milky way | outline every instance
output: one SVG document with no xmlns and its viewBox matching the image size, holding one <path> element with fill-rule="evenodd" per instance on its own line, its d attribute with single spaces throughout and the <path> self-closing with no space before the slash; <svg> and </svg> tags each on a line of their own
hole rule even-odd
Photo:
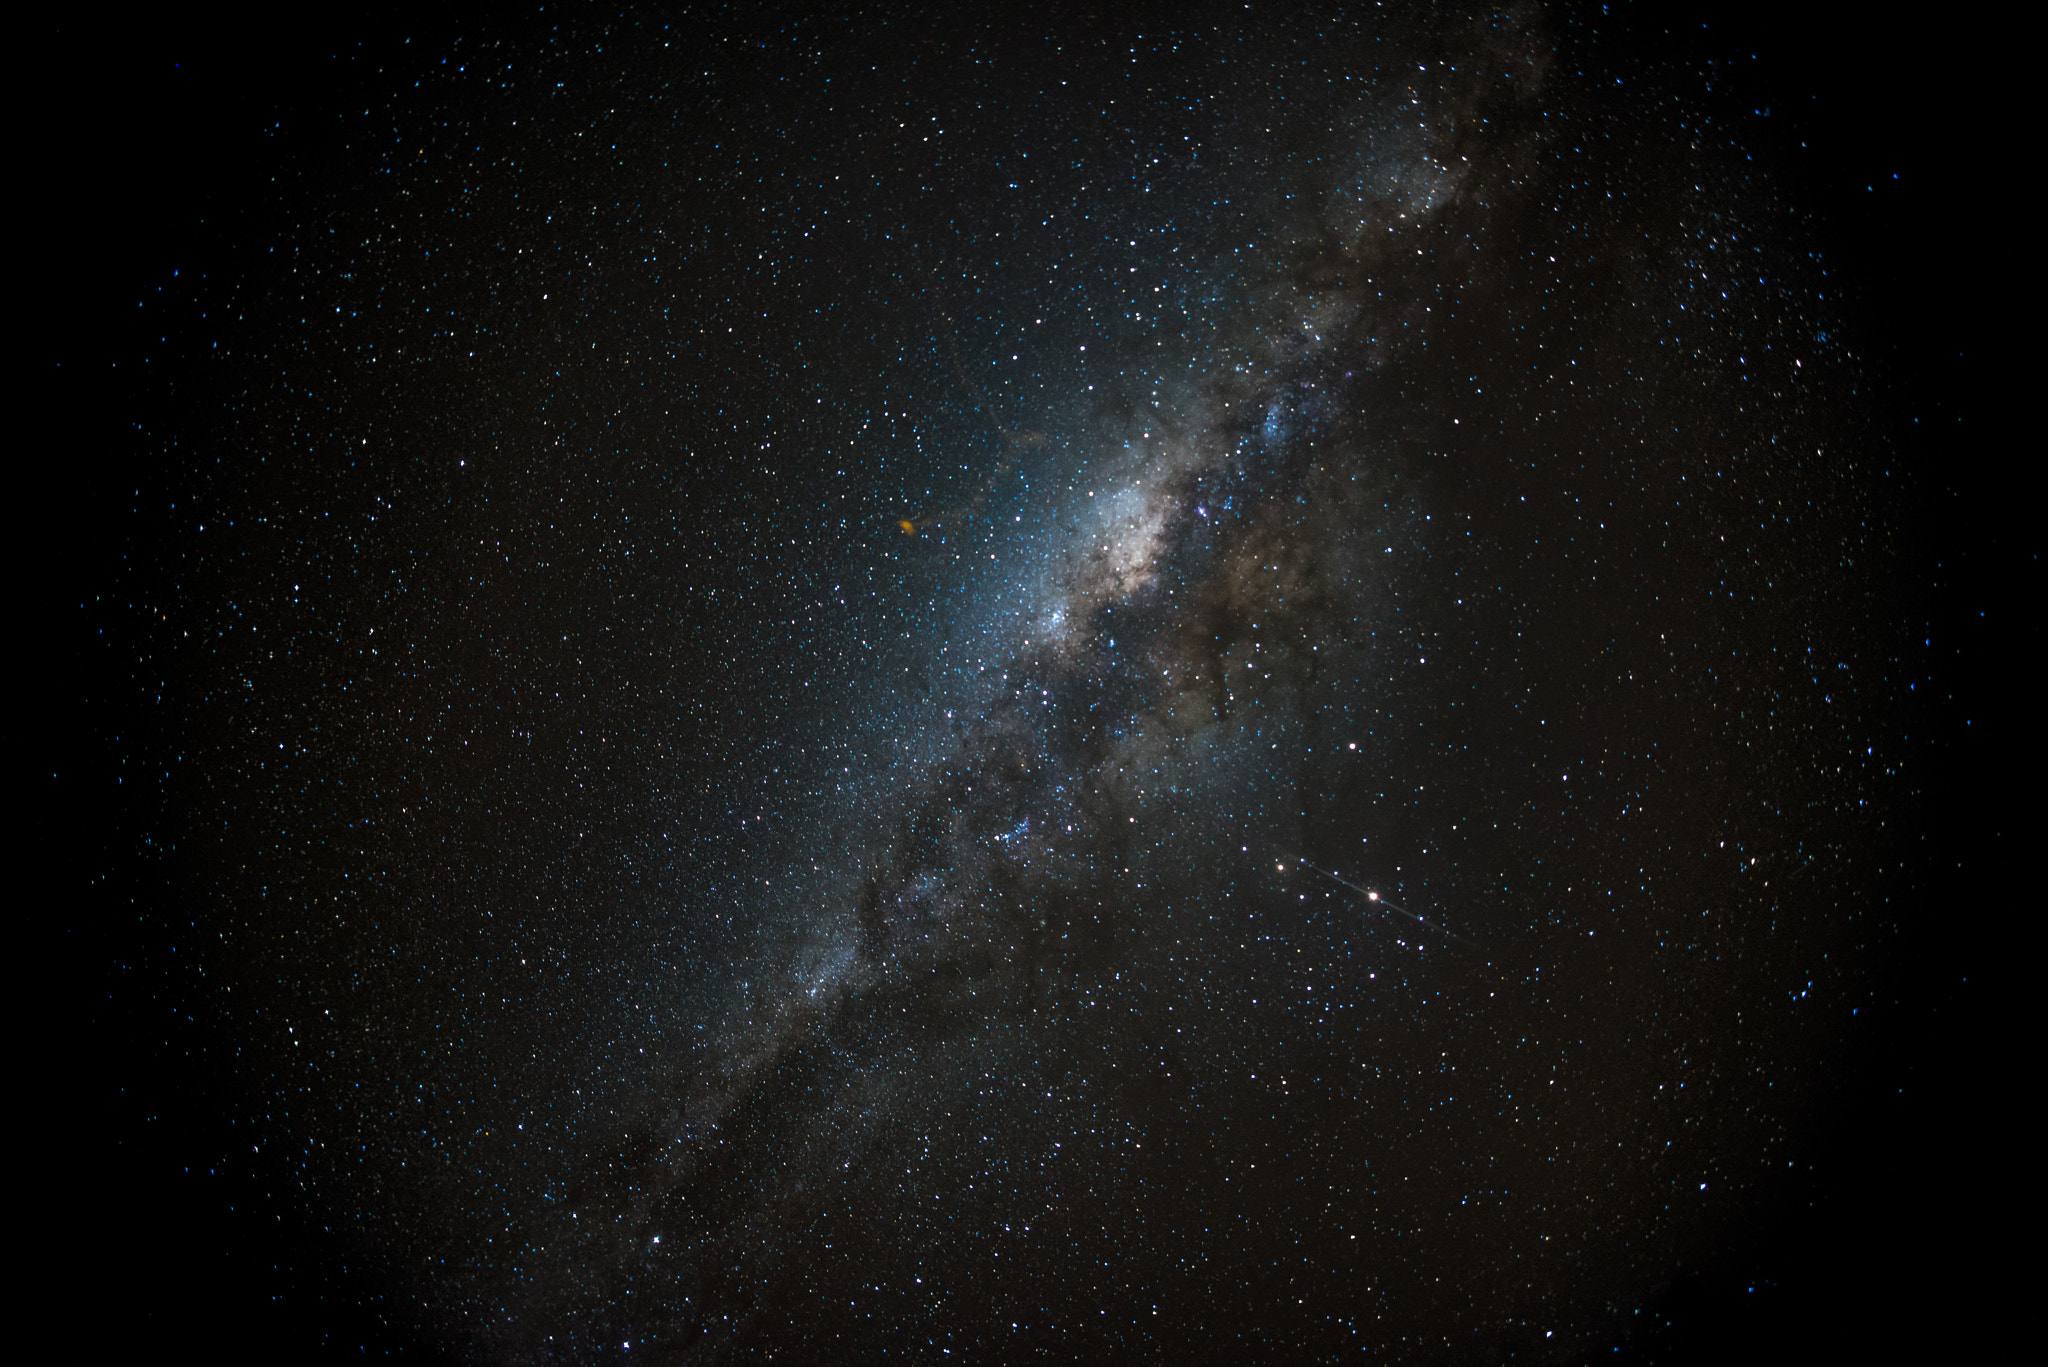
<svg viewBox="0 0 2048 1367">
<path fill-rule="evenodd" d="M 296 157 L 203 283 L 171 287 L 181 399 L 159 422 L 163 535 L 134 596 L 167 661 L 166 821 L 199 961 L 189 982 L 237 1089 L 228 1126 L 339 1259 L 372 1269 L 428 1349 L 480 1362 L 923 1357 L 1257 1361 L 1570 1359 L 1638 1347 L 1672 1282 L 1743 1243 L 1816 1144 L 1824 1093 L 1881 981 L 1903 878 L 1924 611 L 1900 568 L 1912 521 L 1817 218 L 1775 181 L 1767 115 L 1718 93 L 1712 67 L 1646 62 L 1567 17 L 1483 12 L 1408 22 L 1220 11 L 1164 27 L 595 17 L 449 33 L 365 80 L 381 93 Z"/>
</svg>

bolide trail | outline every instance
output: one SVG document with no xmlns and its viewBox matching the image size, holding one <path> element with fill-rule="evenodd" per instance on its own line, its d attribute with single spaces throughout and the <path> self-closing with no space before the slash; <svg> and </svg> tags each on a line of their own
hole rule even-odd
<svg viewBox="0 0 2048 1367">
<path fill-rule="evenodd" d="M 1397 912 L 1428 928 L 1439 931 L 1452 939 L 1463 939 L 1439 925 L 1434 925 L 1421 916 L 1384 898 L 1376 892 L 1367 889 L 1330 871 L 1303 860 L 1296 860 L 1303 866 L 1311 869 L 1361 895 L 1373 906 Z"/>
</svg>

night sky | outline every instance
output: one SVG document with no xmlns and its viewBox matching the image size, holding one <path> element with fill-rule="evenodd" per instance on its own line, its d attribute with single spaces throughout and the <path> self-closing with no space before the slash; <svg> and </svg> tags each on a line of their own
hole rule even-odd
<svg viewBox="0 0 2048 1367">
<path fill-rule="evenodd" d="M 1577 7 L 1483 11 L 1229 5 L 1129 15 L 1062 6 L 841 14 L 550 7 L 427 20 L 311 10 L 280 31 L 55 29 L 47 76 L 82 112 L 33 157 L 47 268 L 33 385 L 72 434 L 38 453 L 52 720 L 25 728 L 44 779 L 30 839 L 63 854 L 26 979 L 55 976 L 70 1007 L 48 1058 L 56 1268 L 103 1307 L 75 1329 L 116 1361 L 198 1343 L 213 1360 L 708 1361 L 1675 1362 L 1953 1350 L 1971 1334 L 1982 1207 L 2005 1191 L 1986 985 L 2016 904 L 1992 893 L 2015 821 L 1981 776 L 2032 743 L 1988 678 L 2039 631 L 2003 605 L 2020 568 L 2014 503 L 1981 487 L 1992 424 L 1970 398 L 1983 290 L 1955 202 L 1976 181 L 1954 42 Z"/>
</svg>

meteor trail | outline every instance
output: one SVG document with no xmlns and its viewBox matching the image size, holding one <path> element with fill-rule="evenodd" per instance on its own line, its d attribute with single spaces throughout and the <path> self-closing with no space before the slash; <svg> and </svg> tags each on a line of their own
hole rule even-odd
<svg viewBox="0 0 2048 1367">
<path fill-rule="evenodd" d="M 1423 917 L 1384 898 L 1378 893 L 1350 881 L 1331 871 L 1323 869 L 1304 860 L 1297 860 L 1298 863 L 1336 882 L 1362 896 L 1374 907 L 1393 911 L 1407 917 L 1428 928 L 1439 931 L 1448 937 L 1463 942 L 1463 938 L 1443 927 L 1429 922 Z"/>
</svg>

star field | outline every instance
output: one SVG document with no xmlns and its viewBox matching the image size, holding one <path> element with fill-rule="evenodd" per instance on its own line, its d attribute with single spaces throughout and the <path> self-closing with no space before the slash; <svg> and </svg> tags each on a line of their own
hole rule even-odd
<svg viewBox="0 0 2048 1367">
<path fill-rule="evenodd" d="M 184 1018 L 159 1049 L 219 1101 L 164 1150 L 272 1221 L 318 1348 L 496 1363 L 755 1360 L 1673 1361 L 1672 1289 L 1739 1281 L 1839 1148 L 1853 1080 L 1874 1075 L 1927 886 L 1948 646 L 1918 431 L 1867 271 L 1800 135 L 1727 57 L 1590 12 L 1216 9 L 1159 21 L 551 9 L 372 41 L 271 119 L 223 116 L 267 149 L 201 197 L 121 354 L 136 526 L 93 612 L 116 622 L 132 728 L 108 742 L 136 831 L 117 863 L 144 893 L 103 935 L 119 1000 Z"/>
</svg>

